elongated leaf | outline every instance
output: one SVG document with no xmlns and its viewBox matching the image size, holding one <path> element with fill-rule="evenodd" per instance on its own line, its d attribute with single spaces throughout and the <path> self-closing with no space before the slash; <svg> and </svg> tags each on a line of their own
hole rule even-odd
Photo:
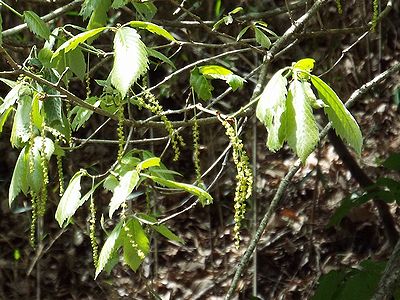
<svg viewBox="0 0 400 300">
<path fill-rule="evenodd" d="M 157 8 L 153 2 L 152 1 L 140 2 L 134 1 L 132 3 L 135 8 L 135 9 L 137 12 L 142 18 L 143 19 L 149 21 L 154 17 L 157 12 Z"/>
<path fill-rule="evenodd" d="M 28 165 L 28 155 L 27 157 L 28 148 L 24 147 L 20 153 L 17 160 L 13 173 L 9 189 L 9 204 L 10 208 L 15 199 L 21 191 L 25 194 L 28 192 L 28 183 L 27 179 L 29 166 Z"/>
<path fill-rule="evenodd" d="M 212 95 L 211 92 L 213 88 L 209 81 L 200 73 L 198 68 L 196 68 L 191 71 L 190 78 L 190 84 L 196 93 L 199 98 L 203 100 L 207 100 L 211 99 Z"/>
<path fill-rule="evenodd" d="M 131 85 L 143 74 L 148 70 L 148 61 L 146 47 L 141 40 L 135 29 L 126 27 L 123 27 L 118 29 L 115 35 L 114 42 L 114 64 L 111 73 L 111 82 L 121 94 L 124 99 Z"/>
<path fill-rule="evenodd" d="M 236 41 L 239 41 L 248 30 L 251 26 L 250 25 L 245 27 L 239 32 L 239 33 L 236 39 Z"/>
<path fill-rule="evenodd" d="M 55 215 L 55 217 L 61 228 L 65 221 L 74 215 L 79 206 L 81 198 L 81 179 L 84 174 L 84 171 L 78 171 L 72 178 L 59 203 Z"/>
<path fill-rule="evenodd" d="M 358 125 L 356 121 L 344 105 L 337 95 L 326 83 L 316 76 L 311 75 L 311 79 L 312 83 L 317 90 L 321 99 L 322 99 L 327 106 L 324 110 L 332 124 L 333 127 L 338 135 L 348 143 L 355 150 L 358 155 L 360 155 L 363 142 L 362 134 Z"/>
<path fill-rule="evenodd" d="M 137 171 L 136 170 L 132 170 L 125 173 L 121 178 L 119 183 L 114 189 L 113 196 L 110 201 L 109 217 L 112 218 L 113 214 L 121 205 L 127 198 L 136 186 L 139 180 L 139 175 Z"/>
<path fill-rule="evenodd" d="M 92 13 L 96 10 L 103 0 L 86 0 L 82 3 L 82 7 L 79 13 L 79 14 L 83 16 L 84 19 L 88 19 L 87 18 L 92 15 Z"/>
<path fill-rule="evenodd" d="M 160 158 L 158 157 L 151 157 L 139 163 L 136 168 L 137 168 L 137 172 L 141 172 L 142 170 L 147 169 L 151 167 L 160 166 Z"/>
<path fill-rule="evenodd" d="M 142 175 L 151 179 L 155 182 L 159 184 L 170 188 L 179 189 L 190 193 L 198 197 L 203 206 L 211 204 L 213 199 L 211 195 L 206 191 L 196 186 L 184 183 L 174 181 L 165 179 L 160 177 L 148 175 L 146 174 L 142 174 Z"/>
<path fill-rule="evenodd" d="M 30 116 L 32 104 L 32 96 L 31 91 L 28 87 L 23 94 L 19 96 L 17 110 L 14 116 L 13 126 L 10 140 L 13 147 L 20 147 L 24 143 L 28 141 L 30 137 Z"/>
<path fill-rule="evenodd" d="M 200 73 L 204 75 L 207 79 L 220 79 L 226 81 L 226 83 L 230 85 L 234 91 L 240 87 L 242 87 L 245 80 L 241 77 L 237 75 L 236 75 L 230 70 L 224 67 L 216 65 L 208 65 L 200 67 L 199 68 Z"/>
<path fill-rule="evenodd" d="M 102 1 L 98 1 L 98 3 L 90 17 L 87 27 L 88 30 L 93 30 L 91 29 L 99 28 L 107 24 L 108 15 L 107 14 L 111 6 L 111 0 L 100 0 Z M 90 39 L 89 42 L 90 42 L 94 39 Z"/>
<path fill-rule="evenodd" d="M 66 54 L 67 58 L 67 64 L 70 68 L 73 73 L 81 80 L 83 81 L 85 77 L 86 71 L 86 62 L 83 54 L 81 50 L 82 49 L 77 48 L 75 49 L 70 51 Z"/>
<path fill-rule="evenodd" d="M 88 39 L 95 36 L 96 35 L 106 29 L 106 27 L 101 27 L 95 29 L 89 30 L 81 33 L 75 36 L 62 44 L 54 53 L 52 57 L 53 60 L 56 57 L 64 50 L 65 53 L 75 49 L 79 44 L 83 43 Z"/>
<path fill-rule="evenodd" d="M 71 126 L 72 130 L 76 131 L 86 123 L 92 115 L 93 111 L 83 108 L 79 106 L 75 106 L 70 112 L 69 116 L 71 117 L 71 116 L 75 115 L 71 123 Z M 94 106 L 95 107 L 99 107 L 101 103 L 100 99 L 96 97 L 91 97 L 85 100 L 85 101 Z"/>
<path fill-rule="evenodd" d="M 2 133 L 3 129 L 3 127 L 8 118 L 9 115 L 12 110 L 12 107 L 9 108 L 4 112 L 0 115 L 0 134 Z"/>
<path fill-rule="evenodd" d="M 97 277 L 104 268 L 110 259 L 113 255 L 118 249 L 121 246 L 117 241 L 120 235 L 121 230 L 122 226 L 122 222 L 121 221 L 114 229 L 108 237 L 101 250 L 99 257 L 98 263 L 96 269 L 95 276 L 95 280 Z"/>
<path fill-rule="evenodd" d="M 150 32 L 161 36 L 171 41 L 176 41 L 174 37 L 166 30 L 162 27 L 153 23 L 149 22 L 139 21 L 132 21 L 128 23 L 128 24 L 133 27 L 136 28 L 144 29 Z"/>
<path fill-rule="evenodd" d="M 278 150 L 282 147 L 285 137 L 279 134 L 282 123 L 281 119 L 286 109 L 287 82 L 286 78 L 281 75 L 285 71 L 281 69 L 274 74 L 264 89 L 257 104 L 256 113 L 257 118 L 266 126 L 268 133 L 267 143 L 266 144 L 269 149 L 274 152 Z"/>
<path fill-rule="evenodd" d="M 40 192 L 43 186 L 43 168 L 41 156 L 42 148 L 44 143 L 45 154 L 47 161 L 49 161 L 54 151 L 54 144 L 52 140 L 48 138 L 43 139 L 42 137 L 38 136 L 34 138 L 33 148 L 29 150 L 27 154 L 28 160 L 33 162 L 33 172 L 30 170 L 27 175 L 28 185 L 30 190 L 36 193 Z"/>
<path fill-rule="evenodd" d="M 304 162 L 312 151 L 314 150 L 319 141 L 319 131 L 314 117 L 312 112 L 311 103 L 307 98 L 304 86 L 305 83 L 297 80 L 293 80 L 289 88 L 291 95 L 288 99 L 287 107 L 288 107 L 286 116 L 289 126 L 286 126 L 286 134 L 289 145 L 298 156 Z"/>
<path fill-rule="evenodd" d="M 176 68 L 173 62 L 166 56 L 162 53 L 158 51 L 151 48 L 147 48 L 148 55 L 152 57 L 154 57 L 162 61 L 163 62 L 168 64 L 175 69 L 177 69 Z"/>
<path fill-rule="evenodd" d="M 144 259 L 148 254 L 150 250 L 149 241 L 140 223 L 137 219 L 130 219 L 122 229 L 121 234 L 123 237 L 123 254 L 125 263 L 127 263 L 133 271 L 136 271 Z"/>
<path fill-rule="evenodd" d="M 266 35 L 264 32 L 262 32 L 259 28 L 255 27 L 254 28 L 256 41 L 263 47 L 267 49 L 269 49 L 271 45 L 271 41 L 270 40 Z"/>
<path fill-rule="evenodd" d="M 25 93 L 26 89 L 28 89 L 26 85 L 23 83 L 19 83 L 13 87 L 8 93 L 4 99 L 3 103 L 0 106 L 0 115 L 10 107 L 15 104 L 16 101 L 18 100 L 19 96 Z"/>
<path fill-rule="evenodd" d="M 38 36 L 47 40 L 49 39 L 50 35 L 50 30 L 46 23 L 34 12 L 32 11 L 26 11 L 23 13 L 24 19 L 24 21 L 32 32 Z"/>
<path fill-rule="evenodd" d="M 179 243 L 182 244 L 184 244 L 184 240 L 175 234 L 169 229 L 165 225 L 161 224 L 162 225 L 154 225 L 151 227 L 168 239 Z"/>
</svg>

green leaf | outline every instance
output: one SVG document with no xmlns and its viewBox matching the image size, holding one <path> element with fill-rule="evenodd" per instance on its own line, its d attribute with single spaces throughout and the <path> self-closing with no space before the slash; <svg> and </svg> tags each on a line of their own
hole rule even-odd
<svg viewBox="0 0 400 300">
<path fill-rule="evenodd" d="M 98 263 L 96 269 L 95 276 L 95 280 L 97 277 L 104 268 L 109 260 L 118 249 L 121 246 L 117 241 L 120 235 L 121 230 L 122 226 L 122 222 L 120 222 L 114 229 L 108 237 L 101 250 L 99 257 Z"/>
<path fill-rule="evenodd" d="M 34 12 L 32 11 L 26 11 L 23 13 L 24 21 L 32 32 L 38 36 L 47 40 L 49 40 L 50 34 L 50 30 L 46 23 Z"/>
<path fill-rule="evenodd" d="M 10 108 L 9 108 L 4 112 L 0 115 L 0 134 L 2 133 L 3 127 L 8 118 L 9 115 L 12 110 L 13 110 L 11 106 Z"/>
<path fill-rule="evenodd" d="M 293 66 L 294 68 L 299 69 L 305 71 L 309 73 L 313 70 L 315 62 L 315 60 L 311 58 L 305 58 L 296 62 Z"/>
<path fill-rule="evenodd" d="M 64 222 L 74 215 L 77 210 L 81 204 L 81 179 L 84 175 L 86 171 L 80 170 L 73 176 L 68 185 L 58 205 L 55 215 L 55 217 L 60 227 L 63 227 Z"/>
<path fill-rule="evenodd" d="M 176 41 L 174 37 L 166 30 L 160 26 L 157 25 L 150 22 L 138 21 L 132 21 L 128 23 L 128 24 L 133 27 L 136 28 L 144 29 L 150 32 L 161 36 L 171 41 Z"/>
<path fill-rule="evenodd" d="M 128 221 L 121 231 L 121 233 L 123 240 L 123 254 L 125 263 L 127 263 L 133 271 L 137 270 L 144 259 L 148 254 L 150 250 L 149 241 L 140 223 L 137 219 L 132 218 L 132 219 Z"/>
<path fill-rule="evenodd" d="M 138 14 L 140 14 L 144 20 L 150 21 L 155 15 L 157 11 L 157 8 L 152 1 L 140 2 L 135 1 L 132 3 L 136 10 Z"/>
<path fill-rule="evenodd" d="M 114 192 L 115 187 L 118 186 L 119 182 L 117 178 L 114 175 L 110 174 L 111 175 L 107 176 L 103 184 L 104 189 L 105 189 L 111 192 Z"/>
<path fill-rule="evenodd" d="M 231 15 L 236 14 L 239 12 L 243 11 L 243 7 L 239 7 L 241 6 L 235 8 L 227 14 Z"/>
<path fill-rule="evenodd" d="M 205 65 L 207 66 L 202 66 L 198 68 L 201 74 L 203 74 L 206 78 L 207 79 L 220 79 L 226 81 L 226 83 L 230 85 L 234 91 L 240 87 L 242 87 L 245 80 L 241 77 L 237 75 L 236 75 L 230 70 L 224 67 L 216 65 Z"/>
<path fill-rule="evenodd" d="M 24 94 L 27 90 L 27 86 L 23 83 L 21 82 L 14 86 L 8 93 L 4 99 L 3 103 L 0 106 L 0 115 L 10 107 L 15 104 L 15 103 L 18 99 L 20 95 Z"/>
<path fill-rule="evenodd" d="M 268 136 L 266 144 L 269 150 L 274 152 L 278 150 L 282 147 L 285 137 L 279 134 L 280 129 L 282 125 L 282 116 L 286 110 L 287 80 L 282 74 L 285 70 L 281 69 L 275 73 L 267 84 L 262 93 L 256 109 L 256 117 L 265 125 L 268 132 Z"/>
<path fill-rule="evenodd" d="M 144 176 L 151 179 L 155 182 L 166 187 L 170 188 L 179 189 L 190 193 L 198 197 L 203 206 L 211 204 L 213 199 L 211 195 L 206 191 L 196 186 L 188 184 L 165 179 L 160 177 L 145 174 L 141 174 Z"/>
<path fill-rule="evenodd" d="M 333 90 L 323 81 L 319 78 L 317 76 L 311 75 L 311 79 L 312 83 L 317 90 L 320 97 L 324 102 L 328 106 L 323 109 L 332 123 L 332 125 L 338 135 L 348 143 L 355 150 L 358 155 L 360 155 L 363 142 L 362 134 L 358 125 L 356 121 Z"/>
<path fill-rule="evenodd" d="M 109 218 L 112 218 L 113 214 L 121 205 L 126 199 L 136 186 L 139 180 L 139 175 L 137 171 L 135 170 L 134 170 L 126 172 L 120 179 L 119 183 L 114 189 L 113 193 L 113 197 L 111 198 L 109 206 L 110 206 L 109 213 Z"/>
<path fill-rule="evenodd" d="M 79 13 L 85 19 L 86 19 L 93 14 L 92 13 L 96 10 L 103 0 L 86 0 L 82 3 L 82 7 Z"/>
<path fill-rule="evenodd" d="M 158 157 L 151 157 L 139 163 L 136 168 L 138 173 L 145 169 L 147 169 L 151 167 L 160 166 L 160 158 Z"/>
<path fill-rule="evenodd" d="M 198 68 L 196 68 L 191 71 L 190 78 L 190 84 L 196 93 L 199 98 L 203 100 L 207 100 L 211 99 L 212 95 L 211 92 L 213 88 L 209 81 L 200 73 Z"/>
<path fill-rule="evenodd" d="M 123 98 L 125 97 L 131 85 L 143 74 L 148 70 L 148 62 L 146 46 L 144 45 L 135 29 L 126 27 L 119 28 L 115 34 L 114 43 L 114 64 L 111 73 L 111 82 L 116 89 L 120 92 Z"/>
<path fill-rule="evenodd" d="M 52 60 L 55 58 L 64 50 L 65 53 L 75 49 L 78 45 L 83 43 L 88 39 L 95 36 L 106 29 L 106 27 L 100 27 L 102 28 L 98 28 L 86 31 L 79 34 L 70 39 L 65 42 L 56 50 L 52 56 Z"/>
<path fill-rule="evenodd" d="M 69 113 L 69 117 L 75 116 L 71 122 L 71 126 L 72 130 L 76 131 L 86 123 L 92 115 L 94 111 L 79 106 L 75 106 Z M 100 99 L 96 97 L 91 97 L 87 99 L 84 101 L 95 107 L 99 107 L 101 103 Z"/>
<path fill-rule="evenodd" d="M 18 147 L 22 145 L 20 144 L 28 141 L 30 137 L 30 116 L 32 104 L 32 97 L 31 90 L 28 88 L 24 90 L 23 94 L 19 93 L 18 105 L 14 118 L 11 136 L 10 140 L 13 147 Z"/>
<path fill-rule="evenodd" d="M 28 165 L 28 156 L 27 154 L 29 150 L 25 146 L 20 153 L 16 162 L 13 173 L 9 189 L 9 204 L 10 208 L 15 199 L 21 191 L 26 195 L 29 187 L 27 179 L 29 166 Z"/>
<path fill-rule="evenodd" d="M 151 48 L 147 48 L 147 52 L 149 56 L 154 57 L 160 60 L 165 63 L 169 64 L 172 68 L 176 69 L 176 68 L 173 62 L 166 56 L 162 53 L 158 51 Z"/>
<path fill-rule="evenodd" d="M 400 171 L 400 153 L 393 153 L 384 161 L 383 166 L 388 169 L 398 171 Z"/>
<path fill-rule="evenodd" d="M 62 102 L 61 98 L 55 97 L 51 98 L 51 101 L 43 101 L 43 111 L 44 111 L 47 124 L 53 126 L 56 124 L 61 124 L 63 123 Z M 58 94 L 58 92 L 53 92 L 54 95 Z"/>
<path fill-rule="evenodd" d="M 306 83 L 296 80 L 291 82 L 289 89 L 291 97 L 288 97 L 287 108 L 287 113 L 286 117 L 287 121 L 286 132 L 286 137 L 289 145 L 302 161 L 304 163 L 309 155 L 315 148 L 319 141 L 319 132 L 315 118 L 314 118 L 310 102 L 305 91 L 305 87 Z"/>
<path fill-rule="evenodd" d="M 91 30 L 97 28 L 104 26 L 107 22 L 108 17 L 107 13 L 110 8 L 111 4 L 111 0 L 100 0 L 102 1 L 98 1 L 98 4 L 91 15 L 87 26 L 87 29 Z"/>
<path fill-rule="evenodd" d="M 339 287 L 341 287 L 342 282 L 346 275 L 346 273 L 343 269 L 338 271 L 335 270 L 321 276 L 318 287 L 314 295 L 311 299 L 314 300 L 331 300 L 336 299 Z"/>
<path fill-rule="evenodd" d="M 114 9 L 117 9 L 127 5 L 127 4 L 132 1 L 130 0 L 114 0 L 111 7 Z"/>
<path fill-rule="evenodd" d="M 239 41 L 248 30 L 251 26 L 251 25 L 244 27 L 239 33 L 236 39 L 236 41 Z"/>
<path fill-rule="evenodd" d="M 27 156 L 27 161 L 33 161 L 33 172 L 30 170 L 27 175 L 28 185 L 31 191 L 35 193 L 39 193 L 43 186 L 43 168 L 41 156 L 42 148 L 44 142 L 44 146 L 46 158 L 49 161 L 54 151 L 54 144 L 51 139 L 47 138 L 43 141 L 43 137 L 38 136 L 34 138 L 33 148 L 28 151 Z"/>
<path fill-rule="evenodd" d="M 2 45 L 3 39 L 3 29 L 2 25 L 3 21 L 2 20 L 2 16 L 0 12 L 0 46 Z"/>
<path fill-rule="evenodd" d="M 66 54 L 67 56 L 67 63 L 71 70 L 79 79 L 83 81 L 85 77 L 86 71 L 86 62 L 83 54 L 81 50 L 82 49 L 77 48 L 71 51 L 70 51 Z"/>
<path fill-rule="evenodd" d="M 34 92 L 34 95 L 32 105 L 32 109 L 31 113 L 33 124 L 39 129 L 43 128 L 42 127 L 43 121 L 43 117 L 40 113 L 41 104 L 39 101 L 39 96 L 40 94 L 36 92 Z"/>
<path fill-rule="evenodd" d="M 184 244 L 184 240 L 175 234 L 169 229 L 164 225 L 162 224 L 160 225 L 155 225 L 151 226 L 152 228 L 168 239 L 179 243 L 182 244 Z"/>
<path fill-rule="evenodd" d="M 261 31 L 261 30 L 254 26 L 255 36 L 257 42 L 264 48 L 269 49 L 271 45 L 271 43 L 270 39 L 266 36 L 264 32 Z"/>
</svg>

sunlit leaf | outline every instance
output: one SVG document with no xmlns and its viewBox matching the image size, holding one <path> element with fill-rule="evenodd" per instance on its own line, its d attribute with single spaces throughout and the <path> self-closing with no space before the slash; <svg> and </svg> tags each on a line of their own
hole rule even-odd
<svg viewBox="0 0 400 300">
<path fill-rule="evenodd" d="M 326 83 L 316 76 L 311 75 L 311 79 L 312 83 L 317 90 L 320 97 L 324 102 L 327 106 L 323 109 L 332 123 L 332 125 L 338 135 L 348 143 L 355 150 L 358 155 L 360 155 L 363 142 L 362 134 L 358 125 L 356 121 L 344 105 L 337 95 Z"/>
<path fill-rule="evenodd" d="M 98 263 L 96 269 L 95 276 L 95 280 L 97 277 L 104 268 L 110 259 L 120 246 L 123 246 L 118 244 L 117 241 L 120 234 L 122 226 L 122 222 L 121 221 L 114 229 L 108 237 L 101 250 L 99 257 Z"/>
<path fill-rule="evenodd" d="M 109 217 L 112 218 L 113 214 L 121 205 L 127 198 L 136 186 L 139 180 L 139 175 L 137 171 L 136 170 L 132 170 L 125 173 L 121 178 L 118 185 L 114 188 L 113 195 L 113 196 L 110 201 Z"/>
<path fill-rule="evenodd" d="M 289 145 L 298 156 L 304 162 L 312 151 L 314 150 L 319 141 L 319 131 L 312 110 L 311 105 L 304 90 L 304 82 L 293 80 L 289 87 L 290 93 L 290 98 L 288 96 L 286 117 L 287 121 L 286 130 L 286 137 Z"/>
<path fill-rule="evenodd" d="M 115 35 L 114 42 L 114 64 L 111 73 L 111 82 L 116 89 L 120 92 L 123 98 L 125 97 L 131 85 L 143 74 L 148 70 L 148 61 L 146 47 L 141 40 L 135 29 L 127 27 L 123 27 L 118 29 Z"/>
<path fill-rule="evenodd" d="M 184 183 L 174 181 L 165 179 L 160 177 L 148 175 L 146 174 L 142 174 L 142 175 L 151 179 L 155 182 L 166 187 L 177 189 L 179 189 L 190 193 L 198 197 L 203 206 L 211 204 L 213 199 L 210 194 L 206 191 L 196 186 Z"/>
<path fill-rule="evenodd" d="M 287 83 L 287 79 L 282 74 L 284 70 L 283 68 L 275 73 L 267 84 L 262 93 L 256 109 L 256 117 L 266 126 L 268 133 L 267 142 L 266 144 L 269 149 L 274 152 L 281 148 L 285 139 L 284 135 L 280 134 L 280 129 L 282 125 L 282 121 L 281 119 L 286 109 Z"/>
<path fill-rule="evenodd" d="M 137 171 L 140 172 L 145 169 L 147 169 L 151 167 L 160 166 L 160 158 L 158 157 L 151 157 L 139 163 L 136 168 L 137 168 Z"/>
<path fill-rule="evenodd" d="M 175 41 L 175 38 L 166 30 L 162 27 L 158 25 L 154 24 L 150 22 L 138 21 L 132 21 L 128 23 L 128 24 L 133 27 L 136 28 L 144 29 L 150 32 L 161 36 L 171 41 Z"/>
<path fill-rule="evenodd" d="M 76 211 L 79 207 L 81 203 L 81 179 L 85 173 L 81 170 L 76 173 L 72 178 L 69 183 L 58 205 L 55 215 L 55 217 L 61 228 L 65 221 L 74 215 Z"/>
<path fill-rule="evenodd" d="M 213 88 L 209 81 L 200 73 L 198 68 L 196 68 L 191 71 L 190 76 L 190 84 L 196 93 L 199 98 L 203 100 L 207 100 L 211 99 L 212 95 L 211 92 Z"/>
</svg>

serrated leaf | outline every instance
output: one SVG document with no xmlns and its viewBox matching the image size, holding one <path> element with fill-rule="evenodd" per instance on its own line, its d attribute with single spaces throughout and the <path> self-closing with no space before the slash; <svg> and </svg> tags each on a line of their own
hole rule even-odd
<svg viewBox="0 0 400 300">
<path fill-rule="evenodd" d="M 212 95 L 211 92 L 213 88 L 209 81 L 200 73 L 198 68 L 196 68 L 191 71 L 190 78 L 190 84 L 196 93 L 199 98 L 203 100 L 207 100 L 211 99 Z"/>
<path fill-rule="evenodd" d="M 26 11 L 23 13 L 24 21 L 32 32 L 38 36 L 47 40 L 49 39 L 50 35 L 50 30 L 46 23 L 34 12 L 32 11 Z"/>
<path fill-rule="evenodd" d="M 280 129 L 282 125 L 282 121 L 281 119 L 286 109 L 287 83 L 287 79 L 282 74 L 284 70 L 283 68 L 275 73 L 267 84 L 262 93 L 256 109 L 256 117 L 265 125 L 268 132 L 267 142 L 266 144 L 270 151 L 274 152 L 278 150 L 282 147 L 285 137 L 279 134 Z"/>
<path fill-rule="evenodd" d="M 137 170 L 137 172 L 141 172 L 142 170 L 147 169 L 151 167 L 160 166 L 160 158 L 158 157 L 151 157 L 139 163 L 136 168 Z"/>
<path fill-rule="evenodd" d="M 52 97 L 51 101 L 43 101 L 43 109 L 45 116 L 46 122 L 48 125 L 55 126 L 55 124 L 63 124 L 62 102 L 61 98 L 56 97 Z M 54 95 L 58 94 L 58 92 L 54 92 Z"/>
<path fill-rule="evenodd" d="M 163 62 L 168 64 L 175 69 L 177 69 L 176 68 L 173 62 L 166 56 L 162 53 L 158 51 L 151 48 L 147 48 L 148 55 L 152 57 L 154 57 L 162 61 Z"/>
<path fill-rule="evenodd" d="M 290 83 L 289 89 L 291 97 L 288 97 L 287 107 L 286 124 L 291 124 L 286 126 L 286 137 L 289 145 L 302 161 L 304 163 L 309 155 L 315 148 L 319 141 L 319 131 L 312 110 L 310 102 L 307 98 L 304 86 L 305 83 L 297 80 L 295 80 Z"/>
<path fill-rule="evenodd" d="M 257 42 L 264 48 L 269 49 L 271 45 L 271 43 L 270 39 L 266 36 L 264 32 L 263 32 L 258 28 L 254 26 L 255 36 Z"/>
<path fill-rule="evenodd" d="M 164 225 L 162 224 L 160 225 L 153 225 L 152 228 L 154 229 L 158 232 L 165 237 L 170 240 L 175 241 L 181 244 L 184 244 L 184 240 L 175 234 L 169 229 Z"/>
<path fill-rule="evenodd" d="M 332 123 L 332 125 L 338 135 L 348 143 L 355 150 L 358 155 L 360 155 L 363 142 L 362 134 L 358 125 L 354 118 L 344 105 L 337 95 L 326 83 L 316 76 L 311 75 L 311 79 L 312 83 L 317 90 L 320 97 L 324 102 L 328 106 L 323 109 Z"/>
<path fill-rule="evenodd" d="M 108 17 L 107 13 L 111 6 L 111 0 L 102 0 L 98 2 L 98 4 L 91 15 L 87 26 L 87 29 L 91 30 L 97 28 L 104 26 L 107 22 Z"/>
<path fill-rule="evenodd" d="M 88 39 L 95 36 L 106 29 L 106 27 L 101 27 L 99 28 L 98 28 L 86 31 L 79 34 L 70 39 L 65 42 L 56 50 L 52 56 L 52 60 L 55 58 L 64 50 L 64 54 L 70 51 L 75 49 L 79 44 L 83 43 Z"/>
<path fill-rule="evenodd" d="M 79 14 L 85 19 L 92 15 L 92 14 L 101 3 L 104 0 L 85 0 L 82 4 L 81 10 L 80 10 Z"/>
<path fill-rule="evenodd" d="M 30 116 L 32 104 L 32 99 L 31 90 L 28 88 L 19 96 L 17 109 L 14 118 L 11 136 L 10 140 L 13 147 L 18 147 L 22 145 L 20 144 L 28 141 L 30 137 Z"/>
<path fill-rule="evenodd" d="M 111 192 L 114 192 L 115 187 L 118 186 L 119 182 L 117 178 L 114 175 L 110 174 L 111 175 L 107 176 L 103 184 L 104 189 L 105 189 Z"/>
<path fill-rule="evenodd" d="M 122 222 L 121 221 L 114 229 L 108 237 L 101 250 L 99 257 L 98 263 L 96 269 L 95 276 L 95 280 L 97 277 L 104 268 L 112 256 L 112 254 L 116 252 L 121 245 L 118 244 L 117 241 L 120 235 L 121 230 L 122 226 Z"/>
<path fill-rule="evenodd" d="M 111 82 L 116 89 L 120 92 L 123 98 L 125 97 L 131 85 L 143 74 L 148 70 L 148 61 L 146 47 L 140 39 L 139 35 L 134 28 L 123 27 L 118 29 L 115 35 L 114 42 L 114 64 L 111 73 Z"/>
<path fill-rule="evenodd" d="M 13 173 L 9 189 L 9 197 L 8 195 L 9 203 L 10 208 L 13 202 L 18 195 L 22 191 L 25 195 L 28 190 L 28 183 L 27 179 L 29 166 L 28 165 L 27 154 L 28 148 L 24 147 L 20 153 L 16 162 Z"/>
<path fill-rule="evenodd" d="M 150 22 L 140 21 L 132 21 L 128 23 L 128 24 L 133 27 L 136 28 L 144 29 L 152 33 L 162 36 L 167 39 L 171 41 L 176 41 L 174 37 L 166 30 L 162 27 L 158 25 L 154 24 Z"/>
<path fill-rule="evenodd" d="M 166 187 L 177 189 L 179 189 L 190 193 L 198 197 L 200 201 L 203 206 L 211 204 L 213 199 L 211 195 L 206 191 L 196 186 L 189 184 L 174 181 L 165 179 L 160 177 L 145 174 L 141 174 L 144 176 L 151 179 L 155 182 Z"/>
<path fill-rule="evenodd" d="M 125 263 L 127 263 L 133 271 L 137 270 L 144 259 L 148 254 L 150 250 L 149 241 L 140 223 L 137 219 L 130 219 L 122 229 L 121 234 L 123 237 L 123 254 Z"/>
<path fill-rule="evenodd" d="M 109 218 L 112 218 L 113 214 L 121 205 L 127 198 L 136 186 L 139 180 L 139 175 L 137 171 L 136 170 L 132 170 L 127 172 L 121 177 L 118 185 L 114 188 L 113 197 L 111 198 L 109 206 L 110 206 L 109 211 Z"/>
<path fill-rule="evenodd" d="M 157 11 L 157 8 L 152 1 L 140 2 L 135 1 L 132 3 L 135 8 L 135 9 L 139 15 L 141 15 L 144 20 L 150 21 L 155 15 Z"/>
<path fill-rule="evenodd" d="M 60 227 L 63 227 L 64 222 L 74 215 L 79 206 L 81 198 L 81 179 L 84 174 L 84 171 L 80 170 L 73 176 L 68 185 L 59 203 L 55 214 L 55 218 L 59 224 Z"/>
<path fill-rule="evenodd" d="M 13 87 L 8 93 L 4 99 L 3 103 L 0 106 L 0 115 L 10 107 L 15 104 L 15 103 L 18 99 L 20 95 L 24 94 L 24 90 L 26 90 L 27 86 L 23 83 L 19 83 Z"/>
</svg>

